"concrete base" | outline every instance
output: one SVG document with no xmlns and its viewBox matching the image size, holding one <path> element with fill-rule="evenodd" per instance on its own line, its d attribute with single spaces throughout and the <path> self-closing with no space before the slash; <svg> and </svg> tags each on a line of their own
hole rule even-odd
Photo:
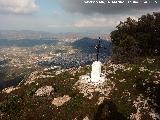
<svg viewBox="0 0 160 120">
<path fill-rule="evenodd" d="M 105 80 L 105 76 L 102 72 L 101 74 L 101 67 L 102 63 L 99 61 L 95 61 L 95 63 L 94 61 L 92 65 L 91 78 L 89 75 L 85 75 L 81 76 L 80 80 L 81 78 L 81 82 L 85 83 L 98 84 L 103 83 Z"/>
</svg>

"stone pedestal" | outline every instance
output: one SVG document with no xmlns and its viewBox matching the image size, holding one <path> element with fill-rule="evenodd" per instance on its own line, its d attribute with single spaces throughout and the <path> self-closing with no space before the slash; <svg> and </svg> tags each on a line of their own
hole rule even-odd
<svg viewBox="0 0 160 120">
<path fill-rule="evenodd" d="M 92 68 L 91 75 L 84 75 L 80 76 L 81 83 L 85 83 L 83 84 L 87 83 L 95 85 L 103 83 L 105 80 L 105 74 L 101 73 L 101 69 L 102 63 L 99 61 L 95 61 L 94 63 L 93 61 Z"/>
<path fill-rule="evenodd" d="M 102 63 L 99 61 L 95 61 L 95 63 L 94 61 L 92 65 L 91 78 L 91 82 L 93 82 L 98 83 L 101 79 L 101 67 Z"/>
</svg>

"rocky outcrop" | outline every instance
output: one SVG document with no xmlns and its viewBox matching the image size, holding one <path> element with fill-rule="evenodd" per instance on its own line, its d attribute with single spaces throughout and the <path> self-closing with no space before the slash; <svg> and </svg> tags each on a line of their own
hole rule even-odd
<svg viewBox="0 0 160 120">
<path fill-rule="evenodd" d="M 53 86 L 44 86 L 40 88 L 36 91 L 35 95 L 38 96 L 49 96 L 50 95 L 53 90 L 54 92 L 54 88 L 51 87 Z"/>
<path fill-rule="evenodd" d="M 63 105 L 63 104 L 67 102 L 72 98 L 70 96 L 66 95 L 65 95 L 62 97 L 54 98 L 53 102 L 52 100 L 52 104 L 58 107 Z"/>
</svg>

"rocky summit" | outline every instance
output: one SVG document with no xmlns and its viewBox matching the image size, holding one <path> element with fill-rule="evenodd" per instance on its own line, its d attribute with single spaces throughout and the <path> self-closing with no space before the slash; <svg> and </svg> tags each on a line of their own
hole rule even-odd
<svg viewBox="0 0 160 120">
<path fill-rule="evenodd" d="M 158 56 L 154 58 L 145 58 L 138 61 L 138 63 L 134 64 L 124 63 L 126 64 L 115 64 L 109 61 L 102 65 L 102 73 L 106 74 L 106 78 L 103 83 L 97 84 L 88 83 L 81 79 L 83 76 L 91 72 L 91 66 L 88 65 L 84 67 L 65 69 L 59 71 L 61 71 L 58 75 L 56 70 L 51 71 L 47 70 L 35 71 L 30 75 L 26 77 L 24 82 L 16 86 L 3 89 L 0 94 L 0 119 L 5 120 L 15 120 L 20 119 L 24 120 L 29 119 L 34 119 L 38 120 L 42 119 L 63 120 L 128 120 L 126 119 L 135 120 L 156 120 L 160 119 L 160 96 L 160 62 Z"/>
</svg>

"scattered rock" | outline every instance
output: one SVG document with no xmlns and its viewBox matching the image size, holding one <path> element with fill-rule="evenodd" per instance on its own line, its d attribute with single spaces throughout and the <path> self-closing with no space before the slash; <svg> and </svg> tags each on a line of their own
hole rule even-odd
<svg viewBox="0 0 160 120">
<path fill-rule="evenodd" d="M 38 71 L 33 71 L 35 72 L 32 72 L 25 83 L 24 82 L 25 85 L 30 84 L 34 82 L 35 82 L 36 79 L 39 73 Z"/>
<path fill-rule="evenodd" d="M 0 119 L 2 119 L 4 115 L 5 114 L 0 111 Z"/>
<path fill-rule="evenodd" d="M 120 82 L 126 82 L 126 80 L 124 79 L 120 80 L 118 81 Z"/>
<path fill-rule="evenodd" d="M 150 64 L 154 63 L 155 61 L 155 59 L 151 59 L 147 58 L 147 62 Z"/>
<path fill-rule="evenodd" d="M 8 94 L 15 90 L 19 89 L 19 87 L 15 87 L 15 89 L 12 85 L 11 87 L 6 88 L 2 90 L 3 93 L 7 93 Z"/>
<path fill-rule="evenodd" d="M 116 64 L 110 63 L 108 67 L 112 69 L 113 69 L 111 73 L 111 71 L 108 73 L 112 74 L 116 74 L 116 71 L 119 70 L 124 70 L 125 68 L 125 66 L 121 64 Z"/>
<path fill-rule="evenodd" d="M 64 103 L 69 101 L 69 100 L 72 98 L 67 95 L 62 96 L 64 97 L 53 98 L 55 99 L 52 101 L 52 104 L 58 107 L 63 105 Z"/>
<path fill-rule="evenodd" d="M 154 120 L 159 120 L 160 116 L 159 117 L 158 113 L 156 113 L 151 107 L 150 109 L 149 103 L 154 102 L 149 98 L 145 99 L 145 98 L 141 93 L 133 103 L 135 105 L 133 105 L 136 109 L 136 113 L 132 113 L 130 116 L 130 119 L 132 120 L 136 120 L 134 119 L 139 120 L 140 120 L 145 116 L 143 115 L 148 115 Z"/>
<path fill-rule="evenodd" d="M 156 113 L 154 109 L 151 109 L 151 113 L 150 111 L 149 114 L 153 119 L 154 120 L 160 120 L 160 115 L 157 113 Z"/>
<path fill-rule="evenodd" d="M 95 85 L 91 83 L 85 83 L 81 81 L 81 79 L 78 81 L 77 81 L 73 87 L 75 88 L 73 89 L 77 89 L 81 92 L 79 93 L 83 93 L 84 97 L 86 97 L 89 99 L 91 99 L 93 95 L 94 92 L 98 92 L 102 95 L 103 95 L 107 98 L 109 98 L 110 93 L 114 90 L 112 89 L 115 89 L 115 83 L 112 81 L 108 79 L 107 78 L 105 82 L 101 84 Z M 86 96 L 90 96 L 88 97 Z"/>
<path fill-rule="evenodd" d="M 149 70 L 144 67 L 140 67 L 140 69 L 138 69 L 142 72 L 147 71 Z"/>
<path fill-rule="evenodd" d="M 97 104 L 99 105 L 102 104 L 105 98 L 106 97 L 99 97 Z"/>
<path fill-rule="evenodd" d="M 53 86 L 44 86 L 40 88 L 36 91 L 35 95 L 38 96 L 45 96 L 45 95 L 49 96 L 54 89 L 54 88 L 51 87 Z"/>
<path fill-rule="evenodd" d="M 82 120 L 89 120 L 88 116 L 87 116 Z"/>
<path fill-rule="evenodd" d="M 61 70 L 56 71 L 55 75 L 58 75 L 66 71 L 63 69 Z"/>
<path fill-rule="evenodd" d="M 92 99 L 93 98 L 93 94 L 90 94 L 89 98 L 88 96 L 88 99 Z"/>
</svg>

